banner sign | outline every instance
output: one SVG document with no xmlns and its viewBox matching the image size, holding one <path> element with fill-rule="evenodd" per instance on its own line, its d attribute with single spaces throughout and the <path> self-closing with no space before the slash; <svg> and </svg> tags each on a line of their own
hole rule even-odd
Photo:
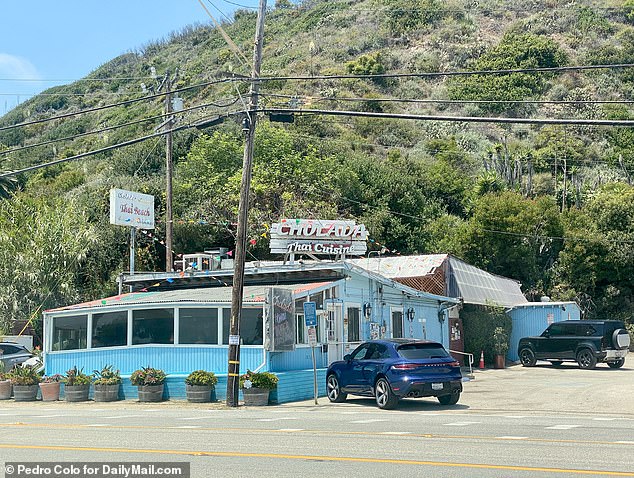
<svg viewBox="0 0 634 478">
<path fill-rule="evenodd" d="M 277 223 L 272 224 L 270 234 L 270 251 L 277 254 L 298 253 L 349 255 L 364 255 L 367 250 L 367 243 L 368 233 L 364 224 L 357 224 L 353 221 L 328 220 L 288 219 L 284 219 Z"/>
<path fill-rule="evenodd" d="M 120 189 L 110 189 L 110 224 L 134 227 L 138 229 L 154 229 L 155 225 L 154 214 L 154 196 Z"/>
<path fill-rule="evenodd" d="M 295 349 L 296 331 L 296 325 L 293 294 L 291 290 L 278 288 L 270 288 L 268 306 L 270 311 L 269 324 L 272 335 L 272 339 L 269 346 L 269 351 L 291 351 Z"/>
</svg>

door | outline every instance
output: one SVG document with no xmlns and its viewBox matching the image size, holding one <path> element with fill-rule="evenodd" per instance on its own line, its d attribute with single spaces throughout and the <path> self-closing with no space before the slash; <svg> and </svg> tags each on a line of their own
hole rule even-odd
<svg viewBox="0 0 634 478">
<path fill-rule="evenodd" d="M 329 364 L 335 361 L 342 360 L 343 356 L 342 319 L 342 305 L 337 303 L 326 303 L 326 309 L 327 313 L 326 318 L 326 341 L 328 345 L 328 362 Z"/>
</svg>

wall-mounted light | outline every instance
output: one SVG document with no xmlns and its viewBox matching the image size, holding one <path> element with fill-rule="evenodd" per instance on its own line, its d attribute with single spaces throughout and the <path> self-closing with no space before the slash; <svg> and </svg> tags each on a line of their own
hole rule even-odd
<svg viewBox="0 0 634 478">
<path fill-rule="evenodd" d="M 411 322 L 413 322 L 415 318 L 415 309 L 411 307 L 407 310 L 406 314 L 406 318 Z"/>
<path fill-rule="evenodd" d="M 371 315 L 372 309 L 371 303 L 368 302 L 363 305 L 363 310 L 364 316 L 366 319 L 370 319 Z"/>
</svg>

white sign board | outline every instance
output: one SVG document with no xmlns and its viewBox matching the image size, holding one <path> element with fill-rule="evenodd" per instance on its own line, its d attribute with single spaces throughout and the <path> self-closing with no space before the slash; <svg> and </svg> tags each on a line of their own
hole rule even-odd
<svg viewBox="0 0 634 478">
<path fill-rule="evenodd" d="M 357 224 L 353 221 L 296 219 L 284 219 L 272 225 L 270 233 L 270 252 L 276 254 L 299 253 L 338 255 L 364 255 L 367 250 L 367 244 L 368 232 L 363 224 Z"/>
<path fill-rule="evenodd" d="M 141 193 L 118 189 L 112 189 L 110 192 L 110 224 L 134 227 L 138 229 L 154 229 L 155 225 L 154 216 L 154 196 Z"/>
<path fill-rule="evenodd" d="M 317 327 L 312 326 L 308 327 L 308 334 L 309 344 L 311 347 L 315 347 L 317 343 L 317 339 L 316 328 Z"/>
</svg>

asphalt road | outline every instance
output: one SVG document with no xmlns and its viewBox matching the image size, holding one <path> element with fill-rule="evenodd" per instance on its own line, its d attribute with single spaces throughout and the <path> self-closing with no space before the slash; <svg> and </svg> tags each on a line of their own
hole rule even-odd
<svg viewBox="0 0 634 478">
<path fill-rule="evenodd" d="M 584 371 L 573 366 L 557 369 L 547 366 L 525 369 L 521 367 L 474 372 L 476 379 L 467 383 L 459 405 L 445 408 L 432 399 L 404 400 L 396 411 L 379 411 L 371 400 L 353 398 L 342 404 L 331 404 L 321 397 L 317 406 L 312 401 L 268 407 L 228 409 L 222 404 L 197 405 L 177 401 L 146 405 L 132 401 L 106 404 L 30 403 L 0 402 L 0 462 L 11 461 L 130 461 L 153 462 L 182 461 L 191 463 L 192 477 L 220 476 L 225 477 L 263 476 L 299 477 L 325 476 L 375 477 L 394 476 L 469 477 L 634 476 L 634 371 L 626 365 L 623 369 Z"/>
</svg>

